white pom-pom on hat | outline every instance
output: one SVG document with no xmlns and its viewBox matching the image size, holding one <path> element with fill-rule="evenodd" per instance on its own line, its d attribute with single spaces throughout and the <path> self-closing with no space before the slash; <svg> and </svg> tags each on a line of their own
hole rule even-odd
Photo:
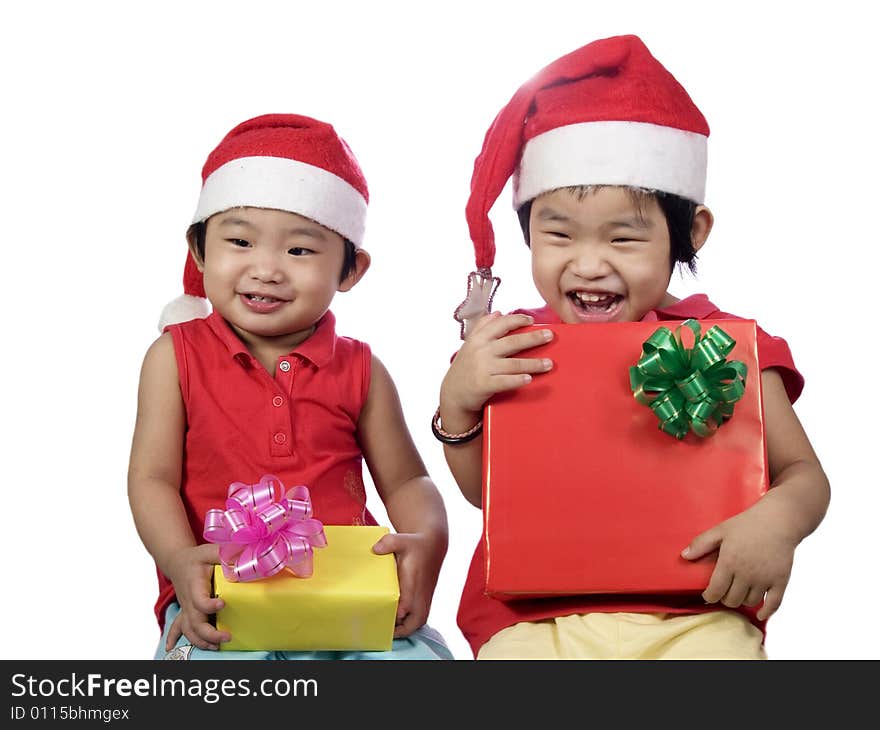
<svg viewBox="0 0 880 730">
<path fill-rule="evenodd" d="M 211 306 L 206 298 L 183 294 L 166 304 L 161 313 L 158 326 L 161 333 L 169 325 L 189 321 L 193 319 L 207 317 L 211 312 Z"/>
</svg>

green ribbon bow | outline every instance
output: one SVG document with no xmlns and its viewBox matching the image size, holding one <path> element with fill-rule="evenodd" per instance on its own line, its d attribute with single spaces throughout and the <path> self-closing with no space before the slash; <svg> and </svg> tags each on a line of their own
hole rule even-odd
<svg viewBox="0 0 880 730">
<path fill-rule="evenodd" d="M 735 341 L 717 325 L 713 326 L 702 336 L 699 323 L 694 319 L 685 320 L 673 333 L 666 327 L 659 328 L 642 346 L 643 353 L 636 365 L 630 368 L 630 381 L 635 400 L 650 407 L 658 417 L 660 429 L 682 440 L 690 430 L 700 437 L 711 436 L 719 426 L 732 416 L 735 404 L 744 394 L 747 371 L 746 363 L 735 360 L 727 361 L 726 357 L 734 347 Z M 694 348 L 688 350 L 682 342 L 681 332 L 684 327 L 690 328 L 695 338 Z"/>
</svg>

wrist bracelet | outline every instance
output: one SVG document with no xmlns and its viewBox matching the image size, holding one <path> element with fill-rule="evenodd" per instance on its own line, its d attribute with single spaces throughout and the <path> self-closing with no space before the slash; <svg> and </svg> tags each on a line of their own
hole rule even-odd
<svg viewBox="0 0 880 730">
<path fill-rule="evenodd" d="M 453 445 L 466 443 L 472 440 L 482 432 L 483 424 L 482 418 L 476 424 L 465 432 L 458 434 L 453 434 L 444 430 L 440 424 L 440 408 L 438 407 L 432 419 L 431 424 L 433 435 L 440 441 L 444 443 Z"/>
</svg>

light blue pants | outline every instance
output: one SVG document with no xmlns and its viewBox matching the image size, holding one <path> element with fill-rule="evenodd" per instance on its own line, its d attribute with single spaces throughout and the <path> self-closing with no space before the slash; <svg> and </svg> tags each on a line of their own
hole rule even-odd
<svg viewBox="0 0 880 730">
<path fill-rule="evenodd" d="M 426 625 L 422 627 L 408 637 L 394 640 L 391 649 L 387 651 L 219 651 L 205 650 L 192 646 L 184 636 L 180 637 L 171 652 L 166 652 L 164 647 L 171 624 L 179 612 L 179 605 L 175 601 L 166 609 L 164 629 L 153 659 L 180 660 L 215 660 L 220 659 L 243 660 L 286 660 L 290 661 L 307 660 L 454 660 L 453 656 L 439 632 Z"/>
</svg>

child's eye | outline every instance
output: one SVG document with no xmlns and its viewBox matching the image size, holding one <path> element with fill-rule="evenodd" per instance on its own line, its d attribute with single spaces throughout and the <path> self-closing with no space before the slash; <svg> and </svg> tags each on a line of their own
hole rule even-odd
<svg viewBox="0 0 880 730">
<path fill-rule="evenodd" d="M 227 239 L 233 246 L 240 247 L 246 247 L 250 245 L 248 241 L 242 239 L 230 238 L 232 239 Z"/>
<path fill-rule="evenodd" d="M 303 256 L 313 252 L 312 250 L 304 247 L 295 247 L 288 250 L 288 253 L 293 256 Z"/>
<path fill-rule="evenodd" d="M 619 237 L 611 240 L 612 244 L 626 244 L 642 242 L 642 239 L 639 239 L 627 237 Z"/>
<path fill-rule="evenodd" d="M 561 231 L 555 231 L 552 230 L 548 231 L 544 231 L 544 234 L 554 239 L 559 240 L 570 240 L 570 236 L 568 234 Z"/>
</svg>

